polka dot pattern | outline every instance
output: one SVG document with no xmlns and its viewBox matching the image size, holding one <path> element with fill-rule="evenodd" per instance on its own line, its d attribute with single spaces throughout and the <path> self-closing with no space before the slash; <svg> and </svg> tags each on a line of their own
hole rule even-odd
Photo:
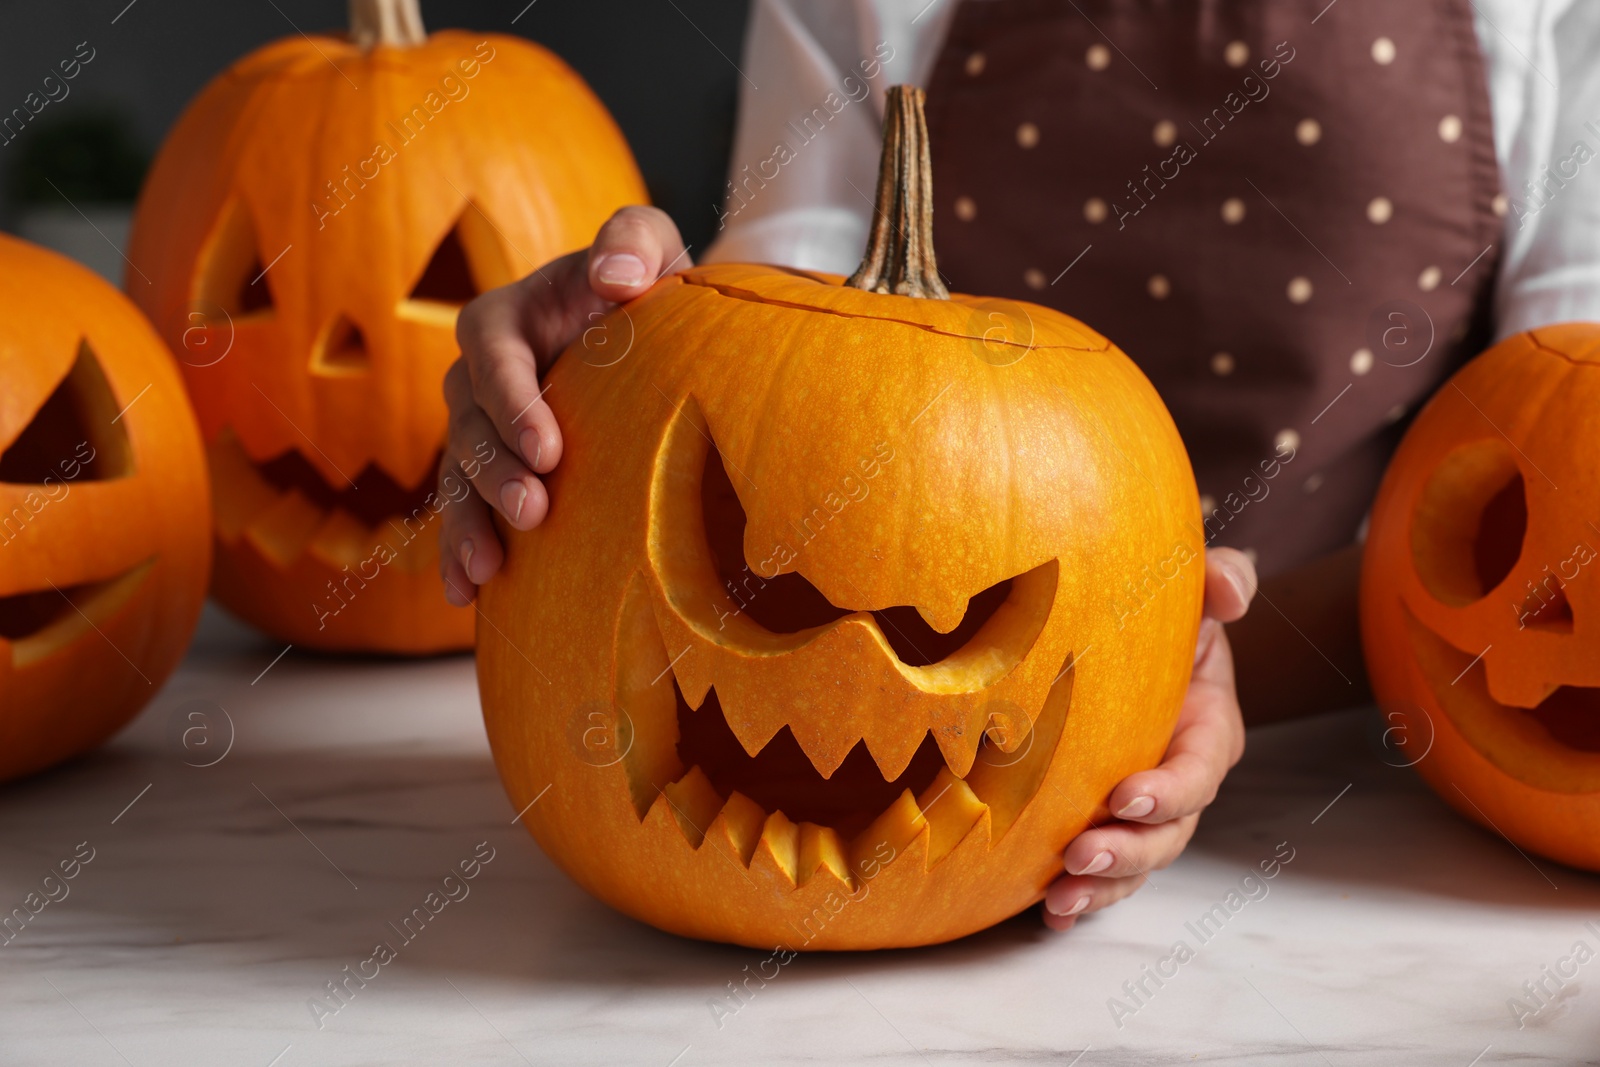
<svg viewBox="0 0 1600 1067">
<path fill-rule="evenodd" d="M 1191 453 L 1210 543 L 1253 548 L 1266 574 L 1346 544 L 1361 521 L 1398 435 L 1386 428 L 1415 410 L 1481 338 L 1473 333 L 1454 345 L 1486 290 L 1494 255 L 1453 288 L 1450 278 L 1504 232 L 1492 210 L 1510 212 L 1497 187 L 1480 55 L 1444 44 L 1473 39 L 1470 6 L 1339 0 L 1303 40 L 1268 31 L 1272 0 L 1222 5 L 1196 52 L 1194 19 L 1173 5 L 1105 5 L 1090 24 L 1068 4 L 956 4 L 928 96 L 943 208 L 935 222 L 940 264 L 955 290 L 1037 301 L 1078 317 L 1136 359 L 1163 397 Z M 1411 368 L 1379 346 L 1383 308 L 1402 300 L 1426 310 L 1437 336 L 1433 355 Z M 1270 85 L 1270 100 L 1242 100 L 1246 73 Z M 1251 476 L 1275 490 L 1240 510 Z"/>
</svg>

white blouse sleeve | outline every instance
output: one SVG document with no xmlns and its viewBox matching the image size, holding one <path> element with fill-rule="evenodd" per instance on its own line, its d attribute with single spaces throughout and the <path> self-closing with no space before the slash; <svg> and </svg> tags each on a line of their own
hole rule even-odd
<svg viewBox="0 0 1600 1067">
<path fill-rule="evenodd" d="M 883 92 L 894 83 L 925 83 L 957 0 L 754 0 L 744 46 L 738 120 L 718 236 L 701 260 L 764 262 L 849 274 L 858 264 L 869 227 L 880 147 Z"/>
<path fill-rule="evenodd" d="M 1501 272 L 1496 284 L 1496 337 L 1556 322 L 1600 319 L 1600 59 L 1600 4 L 1592 0 L 1475 0 L 1476 29 L 1487 61 L 1496 146 L 1507 198 Z"/>
</svg>

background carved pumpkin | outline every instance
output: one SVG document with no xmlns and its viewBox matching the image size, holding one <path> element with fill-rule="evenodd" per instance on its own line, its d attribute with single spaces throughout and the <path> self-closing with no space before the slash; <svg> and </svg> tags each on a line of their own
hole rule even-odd
<svg viewBox="0 0 1600 1067">
<path fill-rule="evenodd" d="M 627 914 L 680 934 L 764 947 L 851 949 L 936 943 L 994 924 L 1035 902 L 1059 870 L 1062 846 L 1095 818 L 1119 779 L 1160 759 L 1184 693 L 1200 616 L 1203 563 L 1196 490 L 1183 446 L 1153 388 L 1121 351 L 1081 323 L 1036 305 L 943 295 L 933 258 L 921 91 L 892 89 L 873 243 L 855 279 L 745 264 L 695 268 L 665 279 L 562 355 L 547 388 L 567 442 L 544 526 L 509 536 L 506 569 L 483 589 L 478 664 L 487 731 L 505 786 L 541 846 L 584 887 Z"/>
<path fill-rule="evenodd" d="M 31 773 L 94 747 L 127 722 L 153 696 L 186 649 L 203 604 L 210 561 L 209 495 L 200 436 L 170 355 L 135 306 L 92 272 L 54 253 L 0 235 L 0 780 Z"/>
<path fill-rule="evenodd" d="M 438 495 L 431 500 L 446 425 L 441 380 L 455 354 L 454 323 L 459 307 L 478 292 L 510 281 L 587 242 L 613 210 L 646 197 L 631 156 L 612 120 L 575 73 L 549 52 L 515 37 L 454 31 L 423 35 L 414 0 L 353 0 L 353 39 L 293 36 L 245 56 L 207 86 L 177 123 L 153 167 L 137 212 L 127 287 L 179 354 L 205 436 L 216 489 L 216 597 L 234 613 L 287 641 L 327 649 L 427 652 L 470 646 L 474 612 L 448 605 L 437 572 Z"/>
<path fill-rule="evenodd" d="M 1463 368 L 1422 410 L 1392 461 L 1375 504 L 1364 557 L 1361 597 L 1364 650 L 1375 693 L 1423 778 L 1453 807 L 1528 849 L 1574 865 L 1600 870 L 1600 465 L 1593 444 L 1600 405 L 1600 325 L 1579 323 L 1542 328 L 1508 338 Z"/>
</svg>

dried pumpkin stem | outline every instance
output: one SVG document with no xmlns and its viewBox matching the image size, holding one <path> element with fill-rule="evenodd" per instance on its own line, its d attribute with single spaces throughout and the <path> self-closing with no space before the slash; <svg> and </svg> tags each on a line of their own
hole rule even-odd
<svg viewBox="0 0 1600 1067">
<path fill-rule="evenodd" d="M 379 46 L 406 47 L 419 45 L 425 42 L 427 35 L 421 18 L 419 0 L 349 0 L 349 19 L 351 40 L 365 52 Z"/>
<path fill-rule="evenodd" d="M 865 291 L 897 294 L 930 299 L 949 299 L 949 294 L 938 273 L 932 238 L 932 180 L 927 128 L 924 113 L 925 91 L 913 86 L 899 85 L 888 89 L 879 176 L 869 240 L 861 265 L 845 284 Z"/>
</svg>

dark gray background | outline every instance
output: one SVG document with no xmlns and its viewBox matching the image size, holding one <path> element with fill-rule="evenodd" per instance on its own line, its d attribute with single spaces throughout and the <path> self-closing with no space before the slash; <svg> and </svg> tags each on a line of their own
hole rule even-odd
<svg viewBox="0 0 1600 1067">
<path fill-rule="evenodd" d="M 740 55 L 747 0 L 538 0 L 529 8 L 524 0 L 422 0 L 423 17 L 430 29 L 453 27 L 519 34 L 553 49 L 583 76 L 615 116 L 632 147 L 655 202 L 674 216 L 689 243 L 703 249 L 715 228 L 730 142 L 738 76 L 731 64 Z M 63 100 L 47 105 L 13 142 L 0 148 L 0 225 L 11 225 L 20 209 L 12 173 L 25 143 L 71 117 L 110 110 L 125 120 L 136 144 L 148 159 L 188 101 L 228 64 L 264 43 L 302 30 L 310 34 L 347 25 L 345 0 L 137 0 L 124 12 L 128 0 L 0 0 L 0 115 L 7 114 L 85 40 L 97 51 Z"/>
</svg>

